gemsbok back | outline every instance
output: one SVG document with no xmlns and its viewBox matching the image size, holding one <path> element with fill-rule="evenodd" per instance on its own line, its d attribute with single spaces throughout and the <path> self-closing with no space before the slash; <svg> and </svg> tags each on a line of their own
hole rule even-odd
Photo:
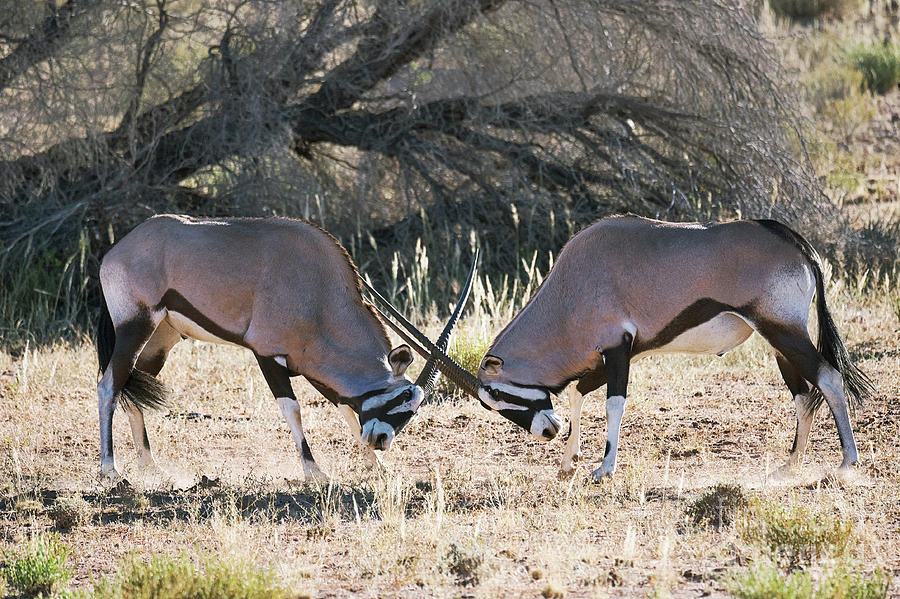
<svg viewBox="0 0 900 599">
<path fill-rule="evenodd" d="M 437 367 L 463 390 L 541 439 L 553 439 L 561 425 L 553 410 L 550 397 L 576 381 L 575 392 L 570 394 L 571 429 L 560 471 L 571 474 L 580 455 L 580 414 L 586 394 L 606 384 L 607 441 L 603 462 L 591 475 L 598 480 L 614 473 L 631 361 L 656 353 L 723 354 L 745 341 L 755 330 L 775 349 L 777 365 L 796 405 L 797 422 L 794 442 L 786 466 L 796 464 L 805 449 L 815 411 L 825 400 L 836 422 L 843 459 L 838 473 L 844 473 L 859 461 L 848 411 L 847 396 L 858 405 L 875 390 L 870 380 L 852 363 L 826 304 L 821 261 L 815 249 L 796 232 L 773 220 L 748 220 L 720 223 L 669 223 L 631 216 L 605 218 L 582 230 L 565 245 L 551 271 L 527 304 L 496 338 L 480 364 L 477 379 L 411 330 L 412 348 L 427 356 L 439 356 Z M 815 295 L 818 326 L 818 347 L 811 341 L 807 326 L 811 303 Z"/>
<path fill-rule="evenodd" d="M 183 338 L 238 345 L 252 350 L 297 444 L 305 477 L 322 477 L 302 430 L 300 410 L 289 379 L 300 374 L 339 409 L 360 441 L 371 450 L 386 450 L 432 389 L 436 378 L 433 361 L 426 365 L 415 384 L 403 376 L 413 357 L 407 344 L 391 349 L 388 336 L 373 307 L 362 299 L 358 273 L 345 249 L 327 232 L 307 222 L 283 218 L 249 219 L 204 219 L 162 214 L 141 224 L 115 244 L 101 261 L 100 276 L 104 301 L 96 335 L 101 374 L 98 391 L 102 478 L 112 482 L 121 478 L 115 467 L 112 437 L 113 416 L 118 397 L 127 411 L 141 468 L 154 464 L 141 410 L 161 406 L 165 402 L 164 387 L 155 379 L 173 346 Z M 444 346 L 464 304 L 475 268 L 442 335 Z"/>
</svg>

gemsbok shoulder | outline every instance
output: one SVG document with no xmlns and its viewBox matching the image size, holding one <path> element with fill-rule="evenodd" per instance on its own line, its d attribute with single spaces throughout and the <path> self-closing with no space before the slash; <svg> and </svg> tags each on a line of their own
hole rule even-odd
<svg viewBox="0 0 900 599">
<path fill-rule="evenodd" d="M 844 473 L 859 461 L 848 410 L 847 396 L 857 405 L 875 391 L 870 379 L 853 364 L 826 304 L 821 260 L 813 247 L 795 231 L 773 220 L 747 220 L 718 223 L 671 223 L 631 216 L 603 218 L 574 236 L 563 248 L 549 274 L 527 304 L 497 336 L 481 362 L 477 379 L 412 331 L 413 349 L 427 356 L 440 356 L 436 366 L 451 380 L 483 404 L 542 439 L 549 440 L 559 432 L 560 422 L 553 412 L 551 397 L 575 381 L 575 391 L 570 394 L 571 426 L 560 473 L 571 474 L 580 455 L 580 416 L 586 394 L 606 384 L 607 441 L 602 463 L 591 475 L 598 480 L 614 474 L 631 361 L 656 353 L 725 354 L 757 331 L 775 350 L 777 364 L 795 403 L 797 422 L 794 441 L 786 466 L 796 464 L 806 447 L 814 413 L 824 399 L 836 422 L 843 458 L 838 473 Z M 815 295 L 818 326 L 818 347 L 811 341 L 807 327 L 811 303 Z"/>
<path fill-rule="evenodd" d="M 156 378 L 173 346 L 184 338 L 235 345 L 251 349 L 286 421 L 299 451 L 305 477 L 323 477 L 303 433 L 300 409 L 289 378 L 301 375 L 340 410 L 351 429 L 374 457 L 374 449 L 386 450 L 432 389 L 436 378 L 432 360 L 414 384 L 403 376 L 413 357 L 407 344 L 392 349 L 386 331 L 374 308 L 362 299 L 359 275 L 347 252 L 333 236 L 309 222 L 284 218 L 196 218 L 163 214 L 143 222 L 114 245 L 101 261 L 100 278 L 104 301 L 96 333 L 101 376 L 98 387 L 102 479 L 112 482 L 120 479 L 113 455 L 112 424 L 117 399 L 126 408 L 141 468 L 154 465 L 142 410 L 163 405 L 166 391 Z M 442 337 L 444 345 L 461 311 L 475 271 L 475 264 Z"/>
</svg>

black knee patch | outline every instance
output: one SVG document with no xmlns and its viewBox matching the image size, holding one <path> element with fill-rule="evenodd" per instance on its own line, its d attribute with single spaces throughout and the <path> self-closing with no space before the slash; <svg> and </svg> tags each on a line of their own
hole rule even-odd
<svg viewBox="0 0 900 599">
<path fill-rule="evenodd" d="M 305 460 L 311 461 L 315 462 L 309 446 L 305 438 L 301 441 L 301 449 L 302 455 Z"/>
</svg>

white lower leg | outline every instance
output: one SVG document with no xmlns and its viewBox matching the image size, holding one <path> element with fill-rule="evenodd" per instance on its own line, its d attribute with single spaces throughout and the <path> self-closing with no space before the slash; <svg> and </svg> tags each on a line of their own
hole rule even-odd
<svg viewBox="0 0 900 599">
<path fill-rule="evenodd" d="M 359 422 L 358 416 L 349 405 L 338 405 L 339 411 L 344 418 L 351 430 L 354 438 L 363 445 L 365 453 L 370 462 L 374 465 L 384 468 L 384 464 L 378 454 L 367 444 L 362 442 L 361 435 L 361 427 Z"/>
<path fill-rule="evenodd" d="M 610 476 L 615 472 L 617 451 L 621 425 L 624 413 L 625 403 L 625 397 L 621 396 L 612 396 L 607 399 L 606 407 L 608 432 L 604 458 L 599 468 L 591 474 L 596 479 Z"/>
<path fill-rule="evenodd" d="M 116 470 L 113 451 L 112 428 L 113 415 L 115 408 L 115 397 L 113 392 L 112 369 L 107 369 L 98 386 L 98 408 L 100 435 L 100 446 L 101 462 L 100 477 L 109 481 L 115 481 L 121 477 Z"/>
<path fill-rule="evenodd" d="M 279 397 L 277 401 L 283 415 L 290 429 L 300 454 L 305 478 L 327 478 L 327 476 L 320 470 L 313 457 L 304 436 L 301 420 L 300 408 L 296 400 L 289 397 Z"/>
<path fill-rule="evenodd" d="M 830 366 L 824 365 L 819 370 L 817 385 L 822 392 L 835 420 L 838 429 L 843 457 L 840 469 L 847 469 L 858 463 L 858 454 L 850 420 L 841 375 Z"/>
<path fill-rule="evenodd" d="M 144 416 L 142 412 L 133 406 L 129 405 L 127 409 L 135 450 L 138 452 L 138 464 L 141 469 L 156 466 L 153 458 L 145 426 Z"/>
<path fill-rule="evenodd" d="M 566 444 L 564 456 L 562 460 L 560 469 L 562 473 L 568 474 L 574 471 L 576 463 L 580 457 L 580 421 L 582 408 L 586 397 L 574 389 L 569 391 L 570 407 L 570 414 L 569 418 L 570 426 L 570 434 Z"/>
</svg>

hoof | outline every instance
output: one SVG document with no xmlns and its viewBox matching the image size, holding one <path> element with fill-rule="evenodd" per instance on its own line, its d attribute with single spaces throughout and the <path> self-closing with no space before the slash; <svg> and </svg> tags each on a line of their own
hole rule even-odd
<svg viewBox="0 0 900 599">
<path fill-rule="evenodd" d="M 312 465 L 304 464 L 304 479 L 307 481 L 311 481 L 323 483 L 328 483 L 332 478 L 322 471 L 318 466 L 313 463 Z"/>
<path fill-rule="evenodd" d="M 97 479 L 101 486 L 106 489 L 110 489 L 116 486 L 123 481 L 127 484 L 128 481 L 113 467 L 108 469 L 101 469 Z"/>
<path fill-rule="evenodd" d="M 571 468 L 567 469 L 563 467 L 560 468 L 557 473 L 557 479 L 564 481 L 569 479 L 575 474 L 576 468 L 574 465 Z"/>
<path fill-rule="evenodd" d="M 602 482 L 611 478 L 614 472 L 614 469 L 610 470 L 604 470 L 602 466 L 598 468 L 591 473 L 591 477 L 592 481 L 598 483 Z"/>
<path fill-rule="evenodd" d="M 841 483 L 848 483 L 853 482 L 859 478 L 859 467 L 858 462 L 848 465 L 842 465 L 833 472 L 829 474 L 829 477 Z"/>
<path fill-rule="evenodd" d="M 799 462 L 791 462 L 789 461 L 769 474 L 769 477 L 776 481 L 783 481 L 793 478 L 798 475 L 799 466 Z"/>
</svg>

